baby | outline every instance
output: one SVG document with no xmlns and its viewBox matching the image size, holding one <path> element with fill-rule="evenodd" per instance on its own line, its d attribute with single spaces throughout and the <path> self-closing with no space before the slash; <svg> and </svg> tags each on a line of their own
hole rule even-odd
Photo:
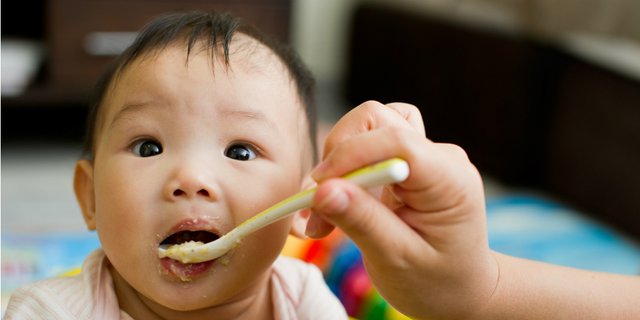
<svg viewBox="0 0 640 320">
<path fill-rule="evenodd" d="M 74 188 L 88 228 L 97 231 L 102 247 L 86 259 L 82 273 L 77 277 L 47 280 L 19 290 L 13 295 L 6 312 L 6 318 L 151 319 L 342 319 L 347 317 L 343 307 L 326 285 L 318 269 L 300 261 L 279 256 L 289 233 L 302 235 L 306 222 L 302 214 L 282 220 L 254 233 L 224 257 L 203 263 L 187 264 L 158 256 L 158 246 L 193 241 L 211 242 L 274 203 L 301 190 L 316 158 L 313 79 L 298 57 L 289 49 L 271 41 L 252 28 L 229 15 L 195 12 L 161 16 L 144 27 L 136 40 L 115 62 L 98 84 L 90 115 L 84 157 L 76 164 Z"/>
</svg>

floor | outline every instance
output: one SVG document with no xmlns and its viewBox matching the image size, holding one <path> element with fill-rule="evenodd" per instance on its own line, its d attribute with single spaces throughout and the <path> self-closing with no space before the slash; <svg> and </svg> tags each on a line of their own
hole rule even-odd
<svg viewBox="0 0 640 320">
<path fill-rule="evenodd" d="M 49 144 L 45 145 L 13 146 L 2 148 L 2 198 L 1 205 L 2 231 L 34 233 L 45 231 L 57 231 L 64 232 L 85 230 L 82 217 L 74 196 L 72 183 L 75 162 L 80 153 L 78 146 Z"/>
</svg>

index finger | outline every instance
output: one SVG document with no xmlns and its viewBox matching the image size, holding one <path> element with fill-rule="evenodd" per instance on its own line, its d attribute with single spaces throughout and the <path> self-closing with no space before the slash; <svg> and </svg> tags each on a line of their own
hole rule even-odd
<svg viewBox="0 0 640 320">
<path fill-rule="evenodd" d="M 389 126 L 396 127 L 412 128 L 421 134 L 425 136 L 425 131 L 421 115 L 417 108 L 412 105 L 404 103 L 392 103 L 385 105 L 376 101 L 367 101 L 353 109 L 339 120 L 329 133 L 325 141 L 323 152 L 323 158 L 326 158 L 329 153 L 339 144 L 345 140 L 362 133 Z"/>
<path fill-rule="evenodd" d="M 425 127 L 422 116 L 417 107 L 407 103 L 395 102 L 386 104 L 387 107 L 397 112 L 400 116 L 406 120 L 409 125 L 420 133 L 426 136 Z"/>
</svg>

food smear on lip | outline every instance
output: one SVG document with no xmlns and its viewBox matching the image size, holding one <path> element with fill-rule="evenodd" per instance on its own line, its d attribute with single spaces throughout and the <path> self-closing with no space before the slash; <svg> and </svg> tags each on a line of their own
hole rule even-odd
<svg viewBox="0 0 640 320">
<path fill-rule="evenodd" d="M 230 249 L 230 252 L 220 257 L 219 260 L 222 265 L 226 266 L 230 263 L 231 255 L 230 253 L 233 252 Z M 242 239 L 237 239 L 239 240 L 236 240 L 231 249 L 234 249 L 240 245 L 242 241 Z"/>
<path fill-rule="evenodd" d="M 161 264 L 168 273 L 173 275 L 177 277 L 180 281 L 185 282 L 190 282 L 206 273 L 208 271 L 209 271 L 214 262 L 215 261 L 208 261 L 200 263 L 184 264 L 178 261 L 167 258 L 163 258 L 161 261 Z"/>
<path fill-rule="evenodd" d="M 192 280 L 188 273 L 182 272 L 181 269 L 177 268 L 173 265 L 171 265 L 170 269 L 173 274 L 177 275 L 182 282 L 189 282 Z"/>
</svg>

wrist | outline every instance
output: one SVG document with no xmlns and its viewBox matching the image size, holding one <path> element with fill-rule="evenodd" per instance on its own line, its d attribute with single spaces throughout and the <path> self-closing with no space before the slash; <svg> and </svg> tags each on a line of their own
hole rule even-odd
<svg viewBox="0 0 640 320">
<path fill-rule="evenodd" d="M 473 258 L 458 260 L 457 267 L 449 268 L 450 272 L 440 276 L 436 282 L 441 284 L 433 287 L 431 292 L 435 295 L 428 309 L 429 313 L 421 318 L 468 319 L 491 319 L 491 317 L 485 317 L 492 304 L 494 296 L 500 285 L 501 273 L 499 260 L 487 246 L 483 254 L 476 254 Z"/>
</svg>

